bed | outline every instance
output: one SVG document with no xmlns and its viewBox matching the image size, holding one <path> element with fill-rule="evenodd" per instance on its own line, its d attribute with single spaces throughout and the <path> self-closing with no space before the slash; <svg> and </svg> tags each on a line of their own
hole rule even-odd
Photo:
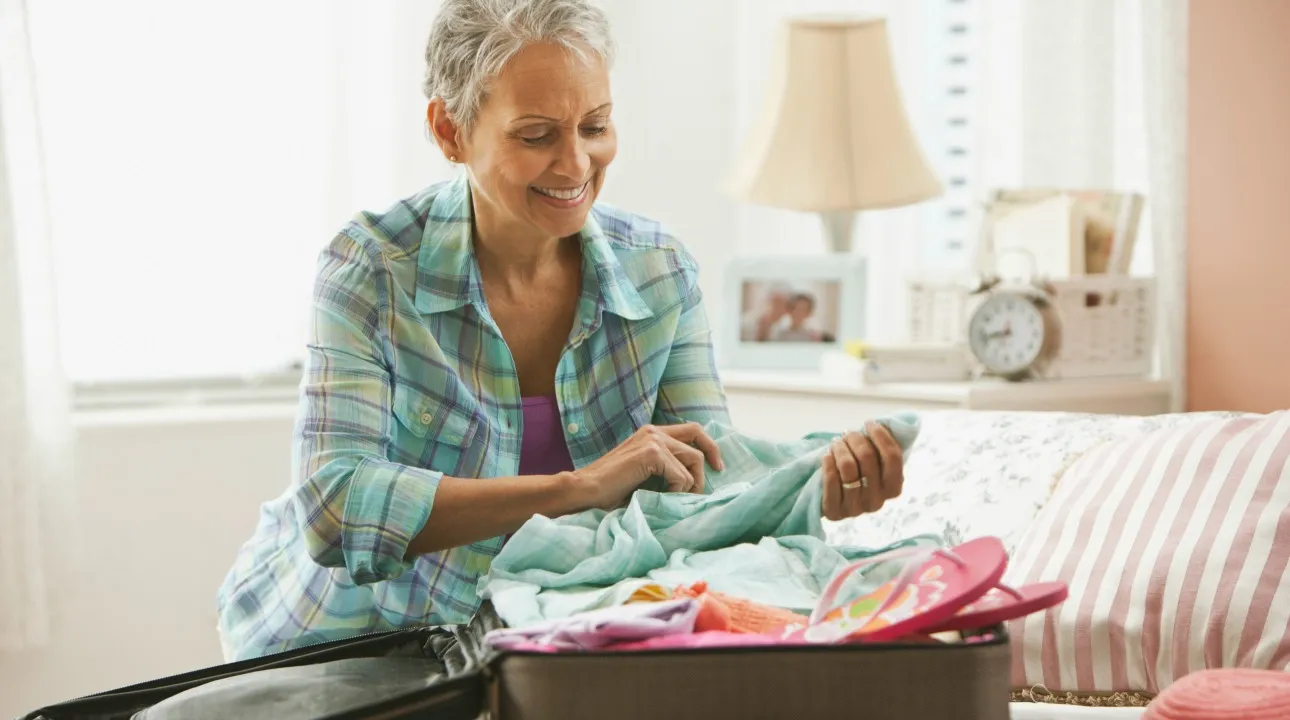
<svg viewBox="0 0 1290 720">
<path fill-rule="evenodd" d="M 932 532 L 953 545 L 984 534 L 1001 537 L 1011 557 L 1004 581 L 1014 586 L 1053 579 L 1067 582 L 1071 595 L 1061 606 L 1011 624 L 1014 687 L 1044 687 L 1054 702 L 1012 702 L 1013 720 L 1111 720 L 1143 717 L 1146 702 L 1174 681 L 1200 669 L 1238 665 L 1278 669 L 1290 652 L 1290 605 L 1278 599 L 1279 586 L 1290 586 L 1290 570 L 1276 559 L 1290 553 L 1274 529 L 1290 523 L 1290 411 L 1263 415 L 1240 413 L 1188 413 L 1139 417 L 1047 412 L 943 411 L 923 412 L 923 431 L 906 459 L 903 497 L 878 513 L 826 526 L 831 543 L 878 546 L 912 534 Z M 1090 699 L 1124 691 L 1123 707 L 1089 707 Z"/>
</svg>

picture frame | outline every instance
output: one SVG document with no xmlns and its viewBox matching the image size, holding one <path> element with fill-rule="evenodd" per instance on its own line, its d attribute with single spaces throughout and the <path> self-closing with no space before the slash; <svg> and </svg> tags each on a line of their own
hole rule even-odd
<svg viewBox="0 0 1290 720">
<path fill-rule="evenodd" d="M 716 344 L 718 363 L 725 368 L 768 370 L 818 370 L 822 353 L 840 349 L 845 342 L 863 339 L 865 329 L 866 262 L 860 255 L 841 253 L 811 255 L 774 255 L 737 257 L 726 269 L 724 298 L 725 317 Z"/>
</svg>

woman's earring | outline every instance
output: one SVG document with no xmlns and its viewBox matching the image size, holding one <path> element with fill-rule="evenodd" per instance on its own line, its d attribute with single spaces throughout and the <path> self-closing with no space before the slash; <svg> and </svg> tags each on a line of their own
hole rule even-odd
<svg viewBox="0 0 1290 720">
<path fill-rule="evenodd" d="M 453 163 L 457 163 L 457 156 L 453 155 L 449 157 L 449 161 Z"/>
</svg>

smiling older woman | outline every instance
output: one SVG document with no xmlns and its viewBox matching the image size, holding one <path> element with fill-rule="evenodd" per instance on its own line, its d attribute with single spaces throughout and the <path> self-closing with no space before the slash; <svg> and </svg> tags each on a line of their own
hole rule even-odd
<svg viewBox="0 0 1290 720">
<path fill-rule="evenodd" d="M 338 234 L 321 256 L 315 289 L 313 330 L 295 438 L 295 479 L 285 494 L 264 506 L 256 533 L 242 549 L 220 592 L 221 636 L 230 661 L 386 628 L 467 621 L 480 605 L 475 585 L 509 535 L 531 517 L 619 506 L 646 479 L 661 475 L 670 491 L 703 492 L 706 466 L 721 468 L 719 450 L 702 428 L 706 422 L 730 422 L 715 367 L 694 259 L 659 223 L 595 202 L 617 150 L 609 76 L 614 48 L 603 13 L 585 0 L 444 0 L 426 49 L 427 122 L 440 149 L 465 172 L 376 214 L 361 213 Z M 873 425 L 869 435 L 847 433 L 824 457 L 824 515 L 835 520 L 875 510 L 900 491 L 902 459 L 891 435 Z"/>
</svg>

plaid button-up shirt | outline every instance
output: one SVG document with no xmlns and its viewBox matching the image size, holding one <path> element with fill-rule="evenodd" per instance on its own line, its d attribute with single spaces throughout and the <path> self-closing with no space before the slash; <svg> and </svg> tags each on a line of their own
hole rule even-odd
<svg viewBox="0 0 1290 720">
<path fill-rule="evenodd" d="M 442 476 L 489 478 L 518 474 L 522 432 L 522 398 L 512 357 L 488 312 L 473 251 L 470 190 L 464 178 L 432 187 L 380 214 L 360 213 L 321 254 L 315 290 L 312 335 L 294 441 L 294 481 L 283 495 L 263 506 L 255 535 L 243 546 L 219 593 L 221 634 L 229 660 L 253 657 L 313 643 L 417 624 L 457 623 L 468 620 L 478 607 L 477 583 L 502 545 L 502 536 L 405 561 L 408 543 L 433 517 L 435 491 Z M 594 461 L 647 423 L 728 421 L 725 399 L 719 384 L 694 259 L 658 223 L 598 204 L 580 234 L 584 268 L 574 324 L 556 369 L 555 390 L 569 451 L 577 468 Z"/>
</svg>

